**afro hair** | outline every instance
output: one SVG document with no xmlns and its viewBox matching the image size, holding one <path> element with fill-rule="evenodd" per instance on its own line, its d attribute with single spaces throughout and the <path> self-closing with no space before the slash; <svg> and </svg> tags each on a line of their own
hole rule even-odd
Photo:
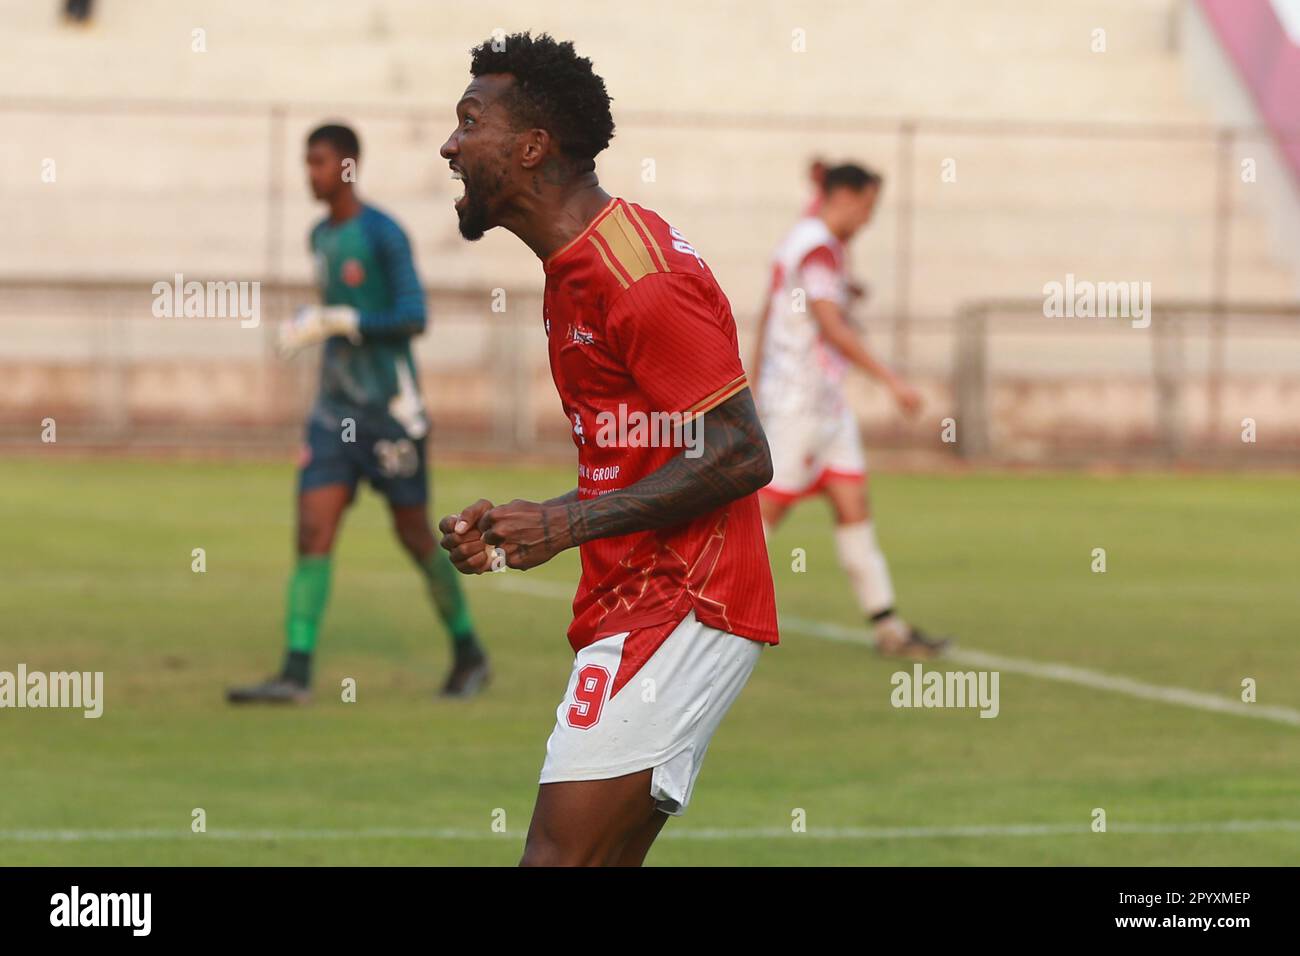
<svg viewBox="0 0 1300 956">
<path fill-rule="evenodd" d="M 610 109 L 611 101 L 602 78 L 593 72 L 590 59 L 578 56 L 571 42 L 560 42 L 544 32 L 535 37 L 528 31 L 488 40 L 473 49 L 470 72 L 476 77 L 488 74 L 509 74 L 516 80 L 506 102 L 515 128 L 544 128 L 557 139 L 562 152 L 589 170 L 594 165 L 594 157 L 609 145 L 615 128 Z"/>
</svg>

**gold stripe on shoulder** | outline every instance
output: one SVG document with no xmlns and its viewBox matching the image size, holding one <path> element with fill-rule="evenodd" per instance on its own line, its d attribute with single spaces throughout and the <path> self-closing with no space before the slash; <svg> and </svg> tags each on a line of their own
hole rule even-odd
<svg viewBox="0 0 1300 956">
<path fill-rule="evenodd" d="M 576 236 L 558 250 L 553 253 L 545 260 L 544 265 L 548 265 L 577 245 L 584 237 L 588 236 L 592 228 L 591 223 Z M 593 220 L 593 225 L 606 215 L 610 208 L 619 201 L 615 198 L 611 198 Z"/>
<path fill-rule="evenodd" d="M 634 282 L 649 274 L 661 271 L 655 261 L 647 244 L 637 232 L 620 203 L 596 226 L 596 231 L 607 243 L 611 253 Z"/>
<path fill-rule="evenodd" d="M 658 245 L 654 242 L 654 238 L 651 232 L 646 226 L 643 220 L 637 211 L 631 204 L 627 204 L 626 208 L 639 225 L 644 236 L 648 238 L 648 244 L 651 251 L 662 271 L 667 272 L 671 271 Z"/>
<path fill-rule="evenodd" d="M 588 237 L 589 242 L 595 247 L 605 265 L 616 278 L 624 289 L 628 288 L 630 284 L 624 277 L 620 271 L 610 260 L 601 242 L 594 235 Z"/>
</svg>

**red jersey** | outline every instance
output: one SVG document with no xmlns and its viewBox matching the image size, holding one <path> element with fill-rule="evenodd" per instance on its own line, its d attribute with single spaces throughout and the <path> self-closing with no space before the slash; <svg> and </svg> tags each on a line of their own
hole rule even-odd
<svg viewBox="0 0 1300 956">
<path fill-rule="evenodd" d="M 659 429 L 636 430 L 642 422 L 702 415 L 747 387 L 730 304 L 708 268 L 683 236 L 653 212 L 621 199 L 612 199 L 583 232 L 545 261 L 544 319 L 551 370 L 578 452 L 578 496 L 584 501 L 632 485 L 683 452 L 682 444 L 655 442 Z M 648 627 L 657 637 L 638 641 L 644 660 L 692 609 L 700 623 L 760 642 L 778 643 L 774 591 L 756 494 L 752 494 L 678 525 L 587 542 L 580 546 L 582 576 L 573 603 L 574 619 L 567 634 L 575 652 L 603 637 Z"/>
</svg>

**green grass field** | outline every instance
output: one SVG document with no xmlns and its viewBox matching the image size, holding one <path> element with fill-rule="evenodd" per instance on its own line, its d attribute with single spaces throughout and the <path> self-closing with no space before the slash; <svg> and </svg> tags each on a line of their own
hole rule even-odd
<svg viewBox="0 0 1300 956">
<path fill-rule="evenodd" d="M 1258 681 L 1258 708 L 1283 708 L 1281 719 L 1225 712 L 1004 669 L 998 718 L 981 720 L 973 710 L 907 710 L 890 706 L 892 664 L 863 646 L 816 635 L 856 626 L 857 612 L 837 564 L 825 508 L 805 503 L 772 541 L 781 614 L 798 622 L 765 658 L 714 740 L 688 815 L 669 824 L 649 864 L 1294 864 L 1300 861 L 1300 725 L 1286 721 L 1300 709 L 1300 528 L 1296 481 L 1269 477 L 880 476 L 872 481 L 879 533 L 890 558 L 902 609 L 930 629 L 958 635 L 963 648 L 1239 701 L 1243 677 Z M 222 700 L 225 685 L 267 675 L 280 658 L 283 590 L 291 558 L 292 466 L 56 458 L 0 462 L 0 669 L 105 671 L 105 713 L 98 721 L 67 710 L 0 710 L 0 863 L 21 864 L 514 864 L 520 852 L 547 737 L 572 658 L 564 636 L 576 554 L 522 575 L 515 571 L 467 581 L 479 628 L 494 657 L 495 680 L 485 697 L 461 704 L 434 699 L 449 651 L 417 577 L 391 539 L 382 502 L 366 491 L 344 525 L 311 708 L 233 711 Z M 476 499 L 545 498 L 572 487 L 570 470 L 440 466 L 434 483 L 438 513 Z M 1109 833 L 1089 832 L 1093 807 L 1106 810 Z M 206 810 L 208 833 L 190 833 L 192 809 Z M 357 679 L 357 703 L 340 701 L 343 678 Z M 191 549 L 206 549 L 207 573 L 191 572 Z M 1107 573 L 1090 572 L 1095 547 L 1107 549 Z M 806 548 L 807 572 L 792 572 L 790 552 Z M 808 833 L 790 832 L 795 808 L 805 811 Z"/>
</svg>

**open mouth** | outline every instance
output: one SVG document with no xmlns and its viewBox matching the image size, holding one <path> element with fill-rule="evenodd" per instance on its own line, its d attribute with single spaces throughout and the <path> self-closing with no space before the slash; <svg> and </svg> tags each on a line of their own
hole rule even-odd
<svg viewBox="0 0 1300 956">
<path fill-rule="evenodd" d="M 454 166 L 450 168 L 452 173 L 451 177 L 453 181 L 458 181 L 462 183 L 463 189 L 461 196 L 454 201 L 453 208 L 458 212 L 462 210 L 467 200 L 468 194 L 468 184 L 465 178 L 463 171 Z"/>
</svg>

